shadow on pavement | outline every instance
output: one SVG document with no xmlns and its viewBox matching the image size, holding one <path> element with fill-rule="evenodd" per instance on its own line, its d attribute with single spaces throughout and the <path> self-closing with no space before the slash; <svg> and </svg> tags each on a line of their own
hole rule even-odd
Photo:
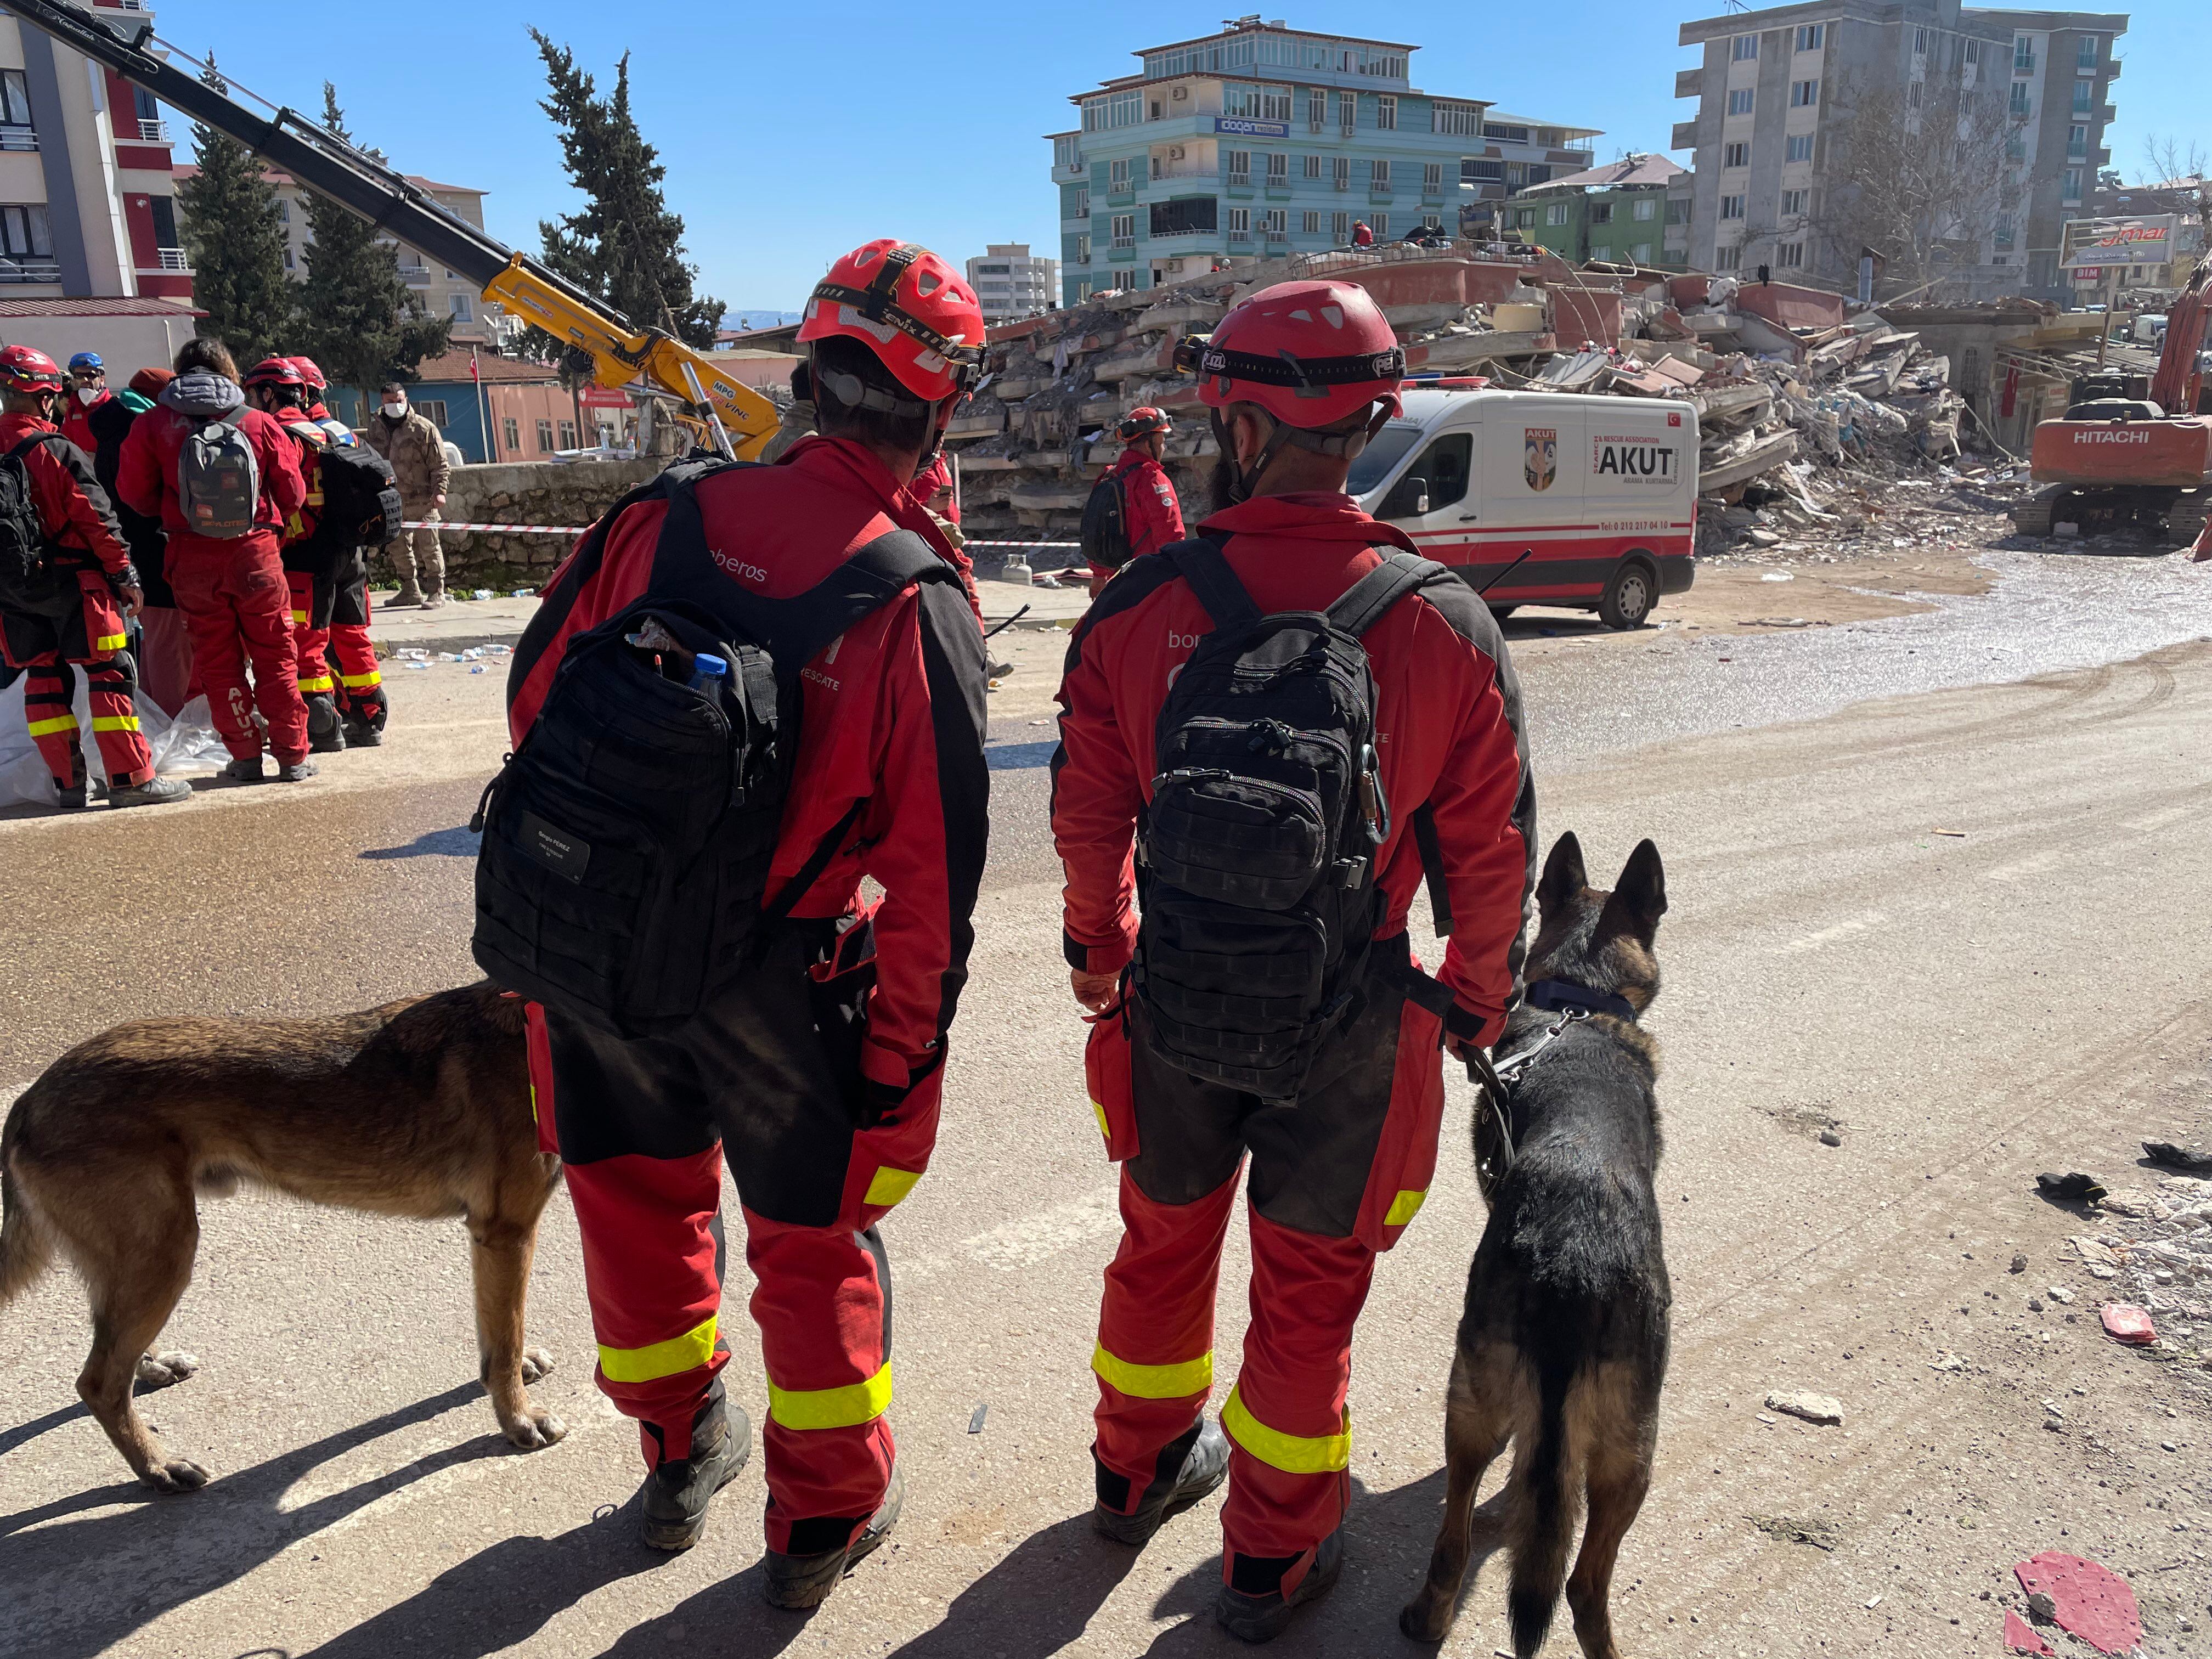
<svg viewBox="0 0 2212 1659">
<path fill-rule="evenodd" d="M 308 1472 L 335 1457 L 389 1433 L 482 1401 L 482 1387 L 473 1380 L 234 1474 L 217 1476 L 197 1494 L 162 1498 L 136 1482 L 100 1488 L 0 1518 L 0 1579 L 9 1589 L 9 1641 L 46 1659 L 92 1659 L 174 1609 L 248 1574 L 294 1543 L 437 1471 L 510 1450 L 496 1435 L 478 1435 L 378 1477 L 288 1510 L 277 1508 L 283 1495 Z M 56 1517 L 93 1507 L 111 1510 L 80 1521 L 49 1525 Z"/>
<path fill-rule="evenodd" d="M 764 1567 L 758 1561 L 744 1571 L 718 1581 L 660 1615 L 627 1629 L 598 1659 L 662 1659 L 689 1651 L 708 1651 L 717 1659 L 774 1659 L 805 1635 L 813 1614 L 779 1610 L 768 1606 L 763 1595 Z"/>
<path fill-rule="evenodd" d="M 1049 1654 L 1079 1640 L 1094 1614 L 1138 1564 L 1140 1552 L 1099 1538 L 1086 1512 L 1064 1520 L 1030 1537 L 952 1601 L 942 1622 L 895 1650 L 887 1659 L 971 1659 L 978 1654 Z M 1210 1506 L 1170 1526 L 1214 1524 Z"/>
<path fill-rule="evenodd" d="M 0 1456 L 5 1455 L 29 1440 L 52 1429 L 89 1414 L 88 1408 L 82 1401 L 73 1406 L 59 1408 L 44 1416 L 0 1431 Z"/>
<path fill-rule="evenodd" d="M 412 842 L 399 847 L 365 849 L 356 856 L 362 860 L 386 861 L 428 856 L 451 856 L 473 860 L 477 854 L 478 838 L 465 827 L 424 832 Z"/>
</svg>

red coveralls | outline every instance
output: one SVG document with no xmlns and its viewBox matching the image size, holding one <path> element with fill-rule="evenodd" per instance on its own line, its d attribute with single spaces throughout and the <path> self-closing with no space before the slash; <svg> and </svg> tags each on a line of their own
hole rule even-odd
<svg viewBox="0 0 2212 1659">
<path fill-rule="evenodd" d="M 337 677 L 340 713 L 349 720 L 382 729 L 387 716 L 387 699 L 382 689 L 380 671 L 369 634 L 373 608 L 368 592 L 366 563 L 356 552 L 348 574 L 343 571 L 331 587 L 325 659 Z M 317 399 L 305 410 L 309 419 L 319 425 L 332 421 L 326 404 Z"/>
<path fill-rule="evenodd" d="M 66 407 L 59 425 L 60 432 L 88 456 L 94 453 L 98 444 L 88 421 L 92 411 L 113 400 L 114 393 L 103 386 L 99 394 L 88 405 L 77 398 L 76 387 L 72 385 L 64 387 L 61 401 Z"/>
<path fill-rule="evenodd" d="M 1432 813 L 1455 921 L 1440 972 L 1453 1006 L 1444 1019 L 1407 997 L 1402 981 L 1370 980 L 1370 1006 L 1326 1048 L 1295 1107 L 1273 1106 L 1168 1066 L 1119 1012 L 1095 1023 L 1085 1058 L 1095 1109 L 1121 1175 L 1123 1240 L 1108 1272 L 1094 1368 L 1100 1381 L 1095 1448 L 1101 1502 L 1133 1513 L 1152 1482 L 1174 1480 L 1168 1449 L 1194 1426 L 1212 1387 L 1212 1322 L 1218 1261 L 1246 1149 L 1252 1151 L 1250 1319 L 1239 1376 L 1220 1413 L 1233 1449 L 1224 1511 L 1224 1581 L 1249 1594 L 1294 1590 L 1348 1503 L 1350 1342 L 1376 1262 L 1418 1211 L 1433 1174 L 1443 1093 L 1439 1054 L 1443 1026 L 1469 1042 L 1494 1041 L 1515 988 L 1534 848 L 1533 792 L 1518 735 L 1518 692 L 1494 626 L 1471 589 L 1404 599 L 1365 635 L 1376 686 L 1376 743 L 1394 832 L 1376 859 L 1385 908 L 1375 957 L 1404 965 L 1404 918 L 1424 871 L 1413 827 L 1419 807 Z M 1134 951 L 1133 845 L 1137 817 L 1152 793 L 1155 724 L 1170 681 L 1212 622 L 1170 563 L 1158 560 L 1127 568 L 1091 608 L 1071 642 L 1054 777 L 1053 828 L 1065 868 L 1066 959 L 1088 973 L 1121 972 Z M 1201 529 L 1229 533 L 1225 557 L 1261 611 L 1323 609 L 1380 561 L 1372 545 L 1411 547 L 1401 532 L 1370 519 L 1341 494 L 1260 496 L 1206 520 Z"/>
<path fill-rule="evenodd" d="M 57 545 L 82 556 L 78 568 L 66 574 L 82 588 L 82 604 L 59 618 L 9 611 L 0 617 L 0 648 L 9 665 L 25 669 L 25 713 L 30 734 L 58 786 L 73 788 L 82 775 L 79 729 L 73 709 L 73 678 L 67 664 L 85 665 L 94 733 L 111 785 L 142 784 L 154 775 L 150 750 L 140 732 L 128 662 L 113 659 L 126 646 L 125 621 L 108 578 L 122 574 L 130 560 L 106 494 L 97 485 L 89 458 L 81 452 L 69 459 L 50 442 L 29 449 L 23 456 L 43 528 Z M 58 429 L 27 413 L 0 416 L 0 453 L 34 433 Z"/>
<path fill-rule="evenodd" d="M 1119 480 L 1123 506 L 1123 519 L 1132 560 L 1183 538 L 1185 531 L 1178 499 L 1164 468 L 1134 445 L 1126 449 L 1106 477 Z M 1095 599 L 1115 568 L 1091 566 L 1091 594 Z"/>
<path fill-rule="evenodd" d="M 281 763 L 295 763 L 308 754 L 306 714 L 300 690 L 279 543 L 283 526 L 305 499 L 305 486 L 295 458 L 295 444 L 268 415 L 253 408 L 242 410 L 239 423 L 253 447 L 260 472 L 261 495 L 252 532 L 233 539 L 211 538 L 192 533 L 182 515 L 175 485 L 179 450 L 193 423 L 190 418 L 159 403 L 132 424 L 118 463 L 118 494 L 125 502 L 148 517 L 160 516 L 167 533 L 166 573 L 191 632 L 199 679 L 209 696 L 213 721 L 234 758 L 260 755 L 264 743 L 251 718 L 256 702 L 268 726 L 267 746 Z M 250 656 L 253 678 L 251 690 L 246 677 Z"/>
<path fill-rule="evenodd" d="M 307 551 L 319 529 L 324 498 L 319 464 L 320 441 L 327 435 L 316 428 L 311 438 L 302 429 L 311 428 L 310 416 L 296 405 L 286 405 L 271 411 L 271 416 L 293 441 L 303 486 L 303 501 L 287 516 L 280 554 L 284 570 L 299 690 L 303 698 L 318 695 L 335 696 L 337 684 L 325 655 L 331 634 L 327 582 L 319 582 Z"/>
<path fill-rule="evenodd" d="M 742 1200 L 770 1401 L 764 1436 L 769 1548 L 799 1555 L 842 1548 L 858 1535 L 886 1493 L 895 1449 L 889 1425 L 888 1264 L 875 1224 L 921 1179 L 936 1138 L 945 1035 L 963 981 L 988 834 L 982 653 L 973 616 L 950 587 L 921 584 L 881 607 L 820 651 L 805 668 L 797 763 L 767 891 L 777 895 L 858 802 L 864 808 L 740 994 L 666 1039 L 625 1042 L 529 1007 L 529 1055 L 542 1142 L 556 1134 L 580 1228 L 599 1354 L 598 1385 L 641 1425 L 647 1462 L 688 1455 L 692 1419 L 728 1354 L 718 1339 L 720 1159 L 726 1156 Z M 732 469 L 697 489 L 709 550 L 725 574 L 772 597 L 805 592 L 856 549 L 902 526 L 945 550 L 930 522 L 869 451 L 844 440 L 810 436 L 765 468 Z M 518 747 L 532 726 L 570 636 L 616 614 L 644 592 L 665 509 L 656 503 L 634 507 L 611 529 L 596 568 L 557 571 L 518 653 L 510 684 L 510 726 Z M 885 889 L 870 923 L 858 900 L 863 874 Z M 890 1112 L 871 1127 L 857 1127 L 862 1105 Z"/>
</svg>

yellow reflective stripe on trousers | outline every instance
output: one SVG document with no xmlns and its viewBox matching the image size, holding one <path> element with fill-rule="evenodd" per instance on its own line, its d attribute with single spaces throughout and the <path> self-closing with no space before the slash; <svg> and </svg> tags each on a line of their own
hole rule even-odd
<svg viewBox="0 0 2212 1659">
<path fill-rule="evenodd" d="M 1222 1426 L 1231 1440 L 1249 1455 L 1282 1471 L 1296 1474 L 1317 1474 L 1343 1470 L 1348 1466 L 1351 1441 L 1348 1409 L 1344 1414 L 1342 1432 L 1327 1437 L 1301 1437 L 1286 1434 L 1261 1423 L 1245 1406 L 1234 1389 L 1220 1413 Z"/>
<path fill-rule="evenodd" d="M 704 1322 L 680 1336 L 630 1350 L 599 1345 L 600 1370 L 609 1381 L 617 1382 L 643 1382 L 671 1376 L 705 1364 L 714 1353 L 717 1333 L 717 1316 L 710 1315 Z"/>
<path fill-rule="evenodd" d="M 77 729 L 77 722 L 74 715 L 51 718 L 29 722 L 27 727 L 28 734 L 33 738 Z"/>
<path fill-rule="evenodd" d="M 882 1415 L 892 1399 L 892 1374 L 888 1362 L 874 1376 L 862 1382 L 825 1389 L 798 1390 L 781 1389 L 770 1381 L 768 1385 L 770 1416 L 780 1426 L 798 1431 L 821 1430 L 860 1425 Z"/>
<path fill-rule="evenodd" d="M 93 641 L 93 649 L 96 652 L 112 652 L 124 649 L 128 645 L 128 637 L 125 634 L 109 636 L 100 636 Z"/>
<path fill-rule="evenodd" d="M 365 675 L 339 675 L 340 684 L 349 690 L 359 690 L 380 684 L 380 672 L 373 671 Z"/>
<path fill-rule="evenodd" d="M 1166 1364 L 1138 1364 L 1113 1354 L 1100 1344 L 1095 1347 L 1092 1368 L 1100 1377 L 1124 1395 L 1140 1399 L 1170 1400 L 1209 1392 L 1212 1381 L 1213 1353 L 1210 1351 L 1193 1359 Z"/>
<path fill-rule="evenodd" d="M 92 729 L 96 732 L 112 731 L 137 732 L 141 729 L 139 719 L 134 715 L 118 716 L 94 716 L 92 720 Z"/>
<path fill-rule="evenodd" d="M 334 683 L 331 677 L 325 675 L 316 678 L 302 678 L 298 681 L 298 690 L 304 694 L 327 692 L 333 689 Z"/>
<path fill-rule="evenodd" d="M 1111 1129 L 1102 1103 L 1095 1100 L 1091 1103 L 1102 1137 L 1111 1146 Z"/>
<path fill-rule="evenodd" d="M 1385 1225 L 1403 1226 L 1414 1218 L 1425 1202 L 1427 1191 L 1424 1190 L 1401 1190 L 1398 1192 L 1385 1218 Z"/>
<path fill-rule="evenodd" d="M 863 1204 L 871 1206 L 891 1206 L 902 1200 L 921 1178 L 922 1171 L 903 1170 L 887 1165 L 878 1167 L 864 1196 Z"/>
</svg>

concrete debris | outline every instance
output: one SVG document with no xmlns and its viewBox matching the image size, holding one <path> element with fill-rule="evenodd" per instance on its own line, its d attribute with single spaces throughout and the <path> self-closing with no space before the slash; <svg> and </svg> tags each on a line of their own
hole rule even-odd
<svg viewBox="0 0 2212 1659">
<path fill-rule="evenodd" d="M 1765 1395 L 1765 1403 L 1767 1409 L 1788 1414 L 1817 1425 L 1840 1425 L 1844 1420 L 1844 1407 L 1840 1401 L 1833 1397 L 1801 1390 L 1775 1390 Z"/>
</svg>

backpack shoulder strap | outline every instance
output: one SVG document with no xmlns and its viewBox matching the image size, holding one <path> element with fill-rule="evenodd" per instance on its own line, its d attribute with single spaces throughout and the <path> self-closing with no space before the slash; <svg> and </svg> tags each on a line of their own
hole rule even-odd
<svg viewBox="0 0 2212 1659">
<path fill-rule="evenodd" d="M 957 574 L 917 532 L 894 528 L 857 549 L 817 586 L 777 605 L 770 617 L 769 642 L 772 655 L 795 668 L 848 629 L 917 582 L 958 582 Z"/>
<path fill-rule="evenodd" d="M 1437 573 L 1448 574 L 1443 567 L 1400 549 L 1390 553 L 1380 565 L 1360 578 L 1328 608 L 1326 614 L 1332 625 L 1356 637 L 1363 636 L 1401 599 L 1427 584 Z"/>
<path fill-rule="evenodd" d="M 4 459 L 11 460 L 26 458 L 31 450 L 49 441 L 64 440 L 64 435 L 58 431 L 29 434 L 7 452 Z"/>
<path fill-rule="evenodd" d="M 1218 629 L 1247 626 L 1262 615 L 1224 557 L 1225 535 L 1213 534 L 1172 544 L 1158 550 L 1158 556 L 1170 562 L 1191 588 Z"/>
</svg>

